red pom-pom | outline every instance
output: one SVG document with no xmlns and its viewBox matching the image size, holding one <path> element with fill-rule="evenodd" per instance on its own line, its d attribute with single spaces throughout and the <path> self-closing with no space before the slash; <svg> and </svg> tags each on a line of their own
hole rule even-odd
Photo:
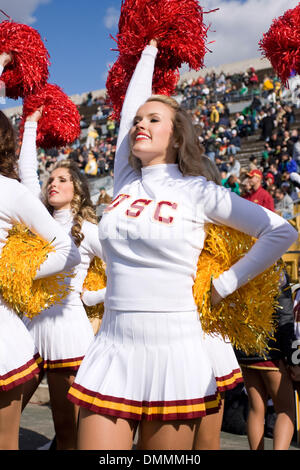
<svg viewBox="0 0 300 470">
<path fill-rule="evenodd" d="M 61 147 L 74 142 L 79 136 L 81 131 L 80 126 L 80 115 L 76 106 L 58 85 L 47 84 L 39 93 L 29 96 L 24 100 L 23 109 L 23 116 L 20 128 L 20 135 L 22 139 L 25 121 L 27 117 L 35 112 L 39 108 L 43 105 L 43 111 L 42 116 L 38 122 L 37 135 L 37 146 L 46 149 L 56 147 Z"/>
<path fill-rule="evenodd" d="M 20 97 L 24 97 L 29 94 L 34 93 L 46 84 L 49 74 L 48 68 L 50 63 L 48 52 L 38 32 L 34 29 L 26 25 L 8 21 L 5 21 L 0 24 L 0 52 L 13 53 L 13 61 L 6 66 L 1 78 L 4 82 L 6 86 L 6 95 L 10 98 L 16 99 Z"/>
<path fill-rule="evenodd" d="M 283 84 L 287 85 L 287 82 L 293 71 L 299 74 L 300 72 L 300 4 L 293 9 L 287 10 L 282 16 L 277 19 L 274 19 L 268 32 L 263 35 L 263 39 L 259 43 L 260 48 L 263 52 L 264 56 L 268 58 Z"/>
<path fill-rule="evenodd" d="M 121 57 L 120 57 L 111 68 L 108 75 L 107 84 L 107 92 L 110 100 L 110 104 L 113 108 L 113 112 L 110 118 L 118 120 L 122 109 L 122 105 L 125 97 L 128 85 L 135 68 L 135 61 L 130 64 L 129 62 L 124 64 Z M 157 68 L 153 80 L 153 94 L 162 94 L 170 96 L 174 93 L 179 77 L 179 70 L 169 70 L 166 68 Z"/>
<path fill-rule="evenodd" d="M 159 43 L 159 52 L 157 58 L 153 81 L 153 89 L 156 94 L 173 94 L 179 77 L 179 67 L 186 62 L 193 70 L 199 70 L 204 64 L 204 57 L 207 50 L 205 43 L 208 29 L 203 22 L 203 12 L 197 0 L 126 0 L 122 2 L 118 33 L 116 38 L 119 54 L 117 62 L 110 70 L 106 85 L 110 102 L 114 110 L 114 117 L 119 118 L 126 90 L 135 67 L 145 46 L 153 39 L 157 39 Z M 117 84 L 121 84 L 121 89 L 116 89 Z"/>
</svg>

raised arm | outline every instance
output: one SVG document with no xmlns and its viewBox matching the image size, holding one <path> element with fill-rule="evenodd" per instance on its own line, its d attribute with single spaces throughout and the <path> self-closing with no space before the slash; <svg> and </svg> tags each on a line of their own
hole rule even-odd
<svg viewBox="0 0 300 470">
<path fill-rule="evenodd" d="M 32 194 L 42 200 L 42 193 L 38 176 L 38 165 L 36 145 L 37 129 L 38 121 L 41 115 L 42 110 L 38 110 L 32 115 L 28 117 L 25 123 L 21 149 L 19 159 L 19 174 L 22 184 L 28 188 Z"/>
<path fill-rule="evenodd" d="M 153 45 L 147 45 L 142 54 L 140 60 L 137 65 L 128 87 L 122 109 L 120 127 L 118 136 L 116 154 L 114 168 L 114 195 L 117 195 L 120 190 L 123 186 L 137 177 L 136 173 L 128 163 L 129 151 L 129 131 L 132 126 L 133 120 L 138 109 L 152 94 L 152 81 L 156 56 L 158 51 Z"/>
<path fill-rule="evenodd" d="M 81 260 L 79 252 L 71 238 L 60 226 L 53 218 L 42 203 L 25 188 L 22 188 L 18 196 L 12 202 L 12 216 L 15 221 L 23 224 L 35 233 L 42 237 L 45 241 L 52 242 L 55 251 L 50 253 L 45 261 L 37 272 L 36 279 L 47 277 L 65 270 L 69 270 L 81 262 Z"/>
<path fill-rule="evenodd" d="M 230 268 L 212 282 L 218 294 L 223 298 L 227 296 L 246 283 L 267 269 L 279 259 L 297 239 L 298 235 L 297 231 L 284 219 L 273 212 L 240 197 L 222 187 L 217 186 L 213 183 L 209 183 L 205 186 L 203 207 L 207 222 L 222 224 L 233 228 L 256 238 L 256 242 L 246 255 L 242 258 Z"/>
</svg>

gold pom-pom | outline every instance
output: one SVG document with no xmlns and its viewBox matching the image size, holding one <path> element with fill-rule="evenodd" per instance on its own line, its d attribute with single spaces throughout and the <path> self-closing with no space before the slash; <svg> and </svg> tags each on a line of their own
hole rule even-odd
<svg viewBox="0 0 300 470">
<path fill-rule="evenodd" d="M 63 272 L 42 279 L 34 280 L 37 272 L 42 263 L 47 259 L 48 254 L 55 251 L 52 243 L 47 242 L 24 226 L 20 224 L 16 224 L 8 233 L 8 237 L 6 243 L 3 248 L 0 259 L 0 292 L 5 302 L 20 316 L 25 316 L 31 318 L 35 317 L 43 310 L 48 308 L 52 305 L 60 302 L 69 294 L 70 290 L 66 285 L 65 280 L 69 277 L 73 277 L 73 273 Z"/>
<path fill-rule="evenodd" d="M 99 290 L 106 287 L 106 280 L 107 280 L 105 272 L 105 266 L 102 260 L 98 257 L 94 257 L 90 265 L 85 279 L 83 284 L 83 288 L 90 291 L 94 291 Z M 87 315 L 90 319 L 97 318 L 102 319 L 104 311 L 104 303 L 100 303 L 94 306 L 88 306 L 84 305 Z"/>
<path fill-rule="evenodd" d="M 193 288 L 193 292 L 199 313 L 203 330 L 210 334 L 221 334 L 223 338 L 229 340 L 232 345 L 248 354 L 257 353 L 263 354 L 268 348 L 268 341 L 273 338 L 275 328 L 274 317 L 274 311 L 277 305 L 276 298 L 278 296 L 281 270 L 278 263 L 274 265 L 256 277 L 227 297 L 214 307 L 211 306 L 211 293 L 212 281 L 238 261 L 255 243 L 255 239 L 250 236 L 225 226 L 218 226 L 210 224 L 202 253 L 199 257 L 195 282 Z"/>
</svg>

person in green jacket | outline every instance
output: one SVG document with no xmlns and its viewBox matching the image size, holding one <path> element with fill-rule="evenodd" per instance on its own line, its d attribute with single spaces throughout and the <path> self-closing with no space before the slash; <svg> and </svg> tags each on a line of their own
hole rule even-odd
<svg viewBox="0 0 300 470">
<path fill-rule="evenodd" d="M 230 175 L 228 178 L 222 181 L 222 185 L 225 187 L 230 189 L 230 190 L 238 195 L 240 195 L 240 190 L 238 180 L 236 176 L 234 175 Z"/>
</svg>

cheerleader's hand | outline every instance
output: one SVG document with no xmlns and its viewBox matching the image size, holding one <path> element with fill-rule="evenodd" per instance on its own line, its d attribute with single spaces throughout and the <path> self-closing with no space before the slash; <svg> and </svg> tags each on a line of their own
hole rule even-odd
<svg viewBox="0 0 300 470">
<path fill-rule="evenodd" d="M 36 110 L 36 111 L 26 118 L 26 121 L 34 122 L 38 122 L 42 116 L 43 108 L 43 106 L 42 106 Z"/>
<path fill-rule="evenodd" d="M 88 307 L 94 306 L 100 303 L 103 303 L 105 299 L 106 289 L 107 288 L 103 288 L 96 291 L 91 291 L 84 289 L 81 295 L 81 299 L 84 304 Z"/>
<path fill-rule="evenodd" d="M 8 53 L 4 52 L 0 54 L 0 64 L 4 67 L 9 64 L 13 60 L 13 56 L 12 53 Z"/>
<path fill-rule="evenodd" d="M 158 48 L 158 41 L 156 39 L 152 39 L 151 41 L 150 39 L 149 45 L 153 46 L 157 48 Z"/>
<path fill-rule="evenodd" d="M 214 286 L 212 286 L 211 293 L 211 305 L 214 306 L 215 306 L 220 303 L 223 298 L 222 298 L 217 291 Z"/>
</svg>

